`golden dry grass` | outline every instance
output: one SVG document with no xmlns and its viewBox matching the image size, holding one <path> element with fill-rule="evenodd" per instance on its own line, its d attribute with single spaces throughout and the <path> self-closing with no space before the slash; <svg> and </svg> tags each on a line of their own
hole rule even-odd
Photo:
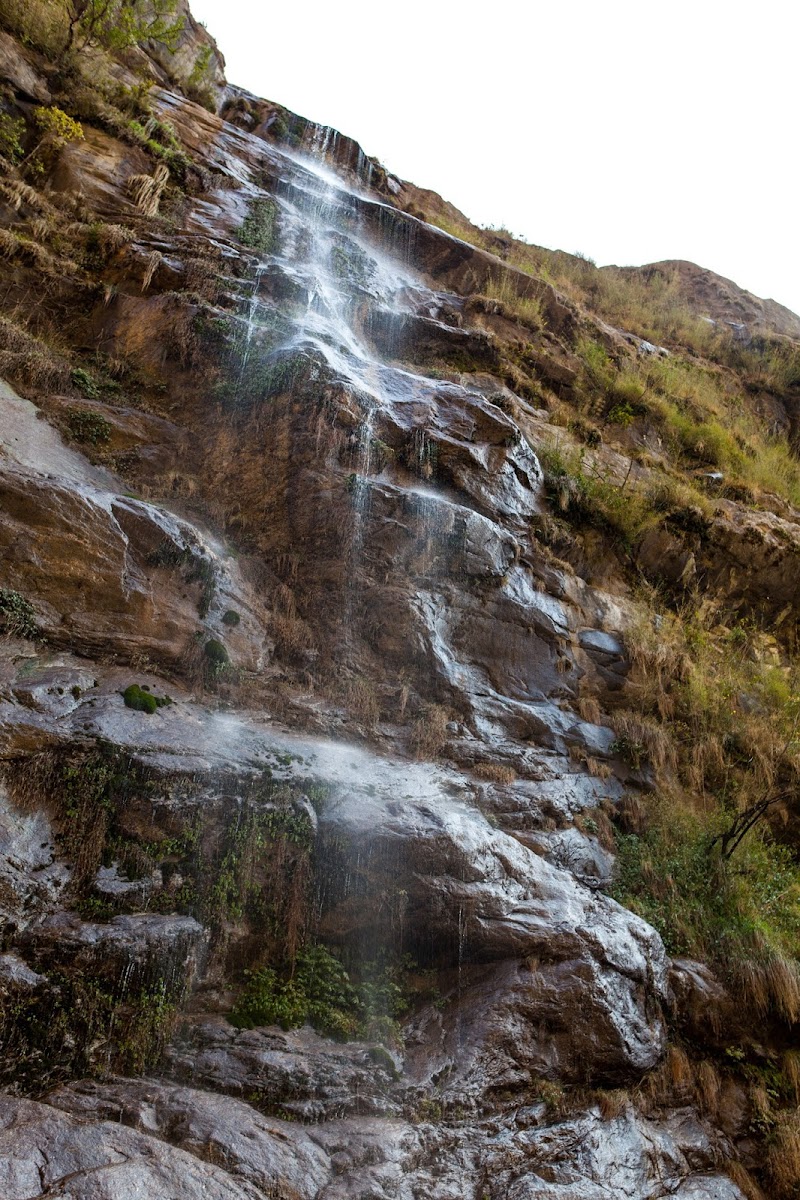
<svg viewBox="0 0 800 1200">
<path fill-rule="evenodd" d="M 447 724 L 450 719 L 450 710 L 441 705 L 430 705 L 416 718 L 411 727 L 410 745 L 415 757 L 419 760 L 434 759 L 439 756 L 445 745 L 448 737 Z"/>
<path fill-rule="evenodd" d="M 614 1089 L 612 1090 L 604 1090 L 596 1093 L 596 1100 L 602 1120 L 607 1121 L 612 1120 L 624 1114 L 630 1101 L 630 1094 L 624 1089 Z"/>
<path fill-rule="evenodd" d="M 315 643 L 313 632 L 308 623 L 301 618 L 294 616 L 288 616 L 274 611 L 269 618 L 269 629 L 275 641 L 276 649 L 279 655 L 291 661 L 304 660 L 307 653 L 314 649 Z"/>
<path fill-rule="evenodd" d="M 781 1196 L 794 1196 L 800 1181 L 800 1109 L 781 1114 L 776 1119 L 771 1144 L 768 1151 L 767 1162 L 770 1175 Z"/>
<path fill-rule="evenodd" d="M 30 386 L 35 390 L 60 388 L 66 386 L 71 370 L 67 359 L 41 339 L 30 333 L 11 316 L 0 316 L 0 374 L 8 377 L 16 383 Z"/>
<path fill-rule="evenodd" d="M 153 217 L 157 215 L 162 197 L 169 180 L 169 169 L 164 163 L 158 163 L 151 175 L 139 174 L 131 176 L 128 182 L 129 191 L 133 204 L 144 216 Z"/>
<path fill-rule="evenodd" d="M 516 780 L 517 776 L 515 771 L 507 765 L 496 762 L 487 761 L 476 763 L 472 771 L 478 779 L 501 784 L 511 784 Z"/>
<path fill-rule="evenodd" d="M 511 274 L 504 274 L 489 279 L 483 289 L 483 294 L 487 299 L 497 302 L 504 315 L 515 318 L 534 331 L 538 331 L 546 328 L 546 318 L 542 301 L 535 295 L 520 295 Z"/>
<path fill-rule="evenodd" d="M 724 1165 L 724 1169 L 734 1183 L 742 1192 L 747 1200 L 768 1200 L 766 1194 L 743 1164 L 734 1159 L 728 1159 Z"/>
<path fill-rule="evenodd" d="M 671 731 L 655 718 L 646 716 L 632 710 L 617 710 L 612 715 L 611 722 L 618 741 L 636 749 L 643 762 L 650 764 L 658 775 L 674 772 L 676 766 L 677 758 L 675 743 Z"/>
<path fill-rule="evenodd" d="M 711 1118 L 715 1118 L 718 1111 L 721 1088 L 721 1079 L 718 1071 L 714 1064 L 706 1059 L 698 1064 L 696 1071 L 696 1093 L 702 1111 Z"/>
</svg>

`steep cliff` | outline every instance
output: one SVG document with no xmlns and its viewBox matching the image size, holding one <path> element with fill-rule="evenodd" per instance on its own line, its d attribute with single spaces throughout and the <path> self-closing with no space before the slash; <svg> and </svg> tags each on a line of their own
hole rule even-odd
<svg viewBox="0 0 800 1200">
<path fill-rule="evenodd" d="M 476 228 L 438 197 L 393 178 L 350 140 L 224 83 L 217 47 L 188 16 L 170 48 L 140 39 L 119 50 L 97 41 L 64 58 L 62 33 L 6 3 L 1 38 L 0 371 L 0 640 L 1 1192 L 3 1196 L 456 1200 L 792 1196 L 800 1178 L 800 1061 L 793 1046 L 800 1009 L 800 875 L 796 863 L 798 561 L 800 557 L 800 468 L 795 456 L 800 370 L 797 317 L 687 263 L 612 270 Z"/>
</svg>

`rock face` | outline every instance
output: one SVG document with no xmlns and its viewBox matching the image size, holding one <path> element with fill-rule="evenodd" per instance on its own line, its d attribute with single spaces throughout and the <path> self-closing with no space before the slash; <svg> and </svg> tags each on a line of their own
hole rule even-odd
<svg viewBox="0 0 800 1200">
<path fill-rule="evenodd" d="M 4 453 L 0 470 L 0 544 L 6 584 L 25 595 L 36 596 L 39 630 L 52 641 L 89 654 L 118 642 L 119 652 L 128 658 L 144 655 L 162 663 L 190 653 L 193 635 L 220 635 L 224 611 L 235 609 L 240 619 L 232 638 L 242 653 L 242 665 L 257 670 L 264 661 L 263 612 L 256 599 L 247 593 L 235 563 L 219 556 L 199 531 L 163 509 L 113 492 L 120 481 L 92 466 L 80 454 L 63 445 L 54 431 L 41 422 L 35 409 L 3 384 L 0 388 Z"/>
<path fill-rule="evenodd" d="M 58 1195 L 76 1200 L 120 1200 L 124 1197 L 177 1194 L 190 1200 L 256 1200 L 264 1195 L 244 1182 L 238 1183 L 223 1170 L 150 1137 L 108 1122 L 87 1124 L 44 1104 L 0 1098 L 0 1183 L 8 1200 L 21 1200 L 48 1195 Z"/>
<path fill-rule="evenodd" d="M 542 468 L 554 429 L 539 400 L 579 394 L 581 337 L 630 354 L 629 336 L 593 320 L 544 282 L 422 220 L 424 194 L 391 178 L 351 141 L 224 83 L 222 57 L 189 15 L 175 56 L 149 46 L 114 67 L 128 81 L 137 61 L 157 82 L 151 133 L 176 139 L 157 153 L 98 120 L 49 163 L 47 195 L 18 181 L 1 216 L 21 239 L 63 210 L 88 246 L 78 274 L 61 280 L 53 311 L 76 359 L 42 364 L 23 337 L 2 352 L 36 403 L 0 383 L 0 922 L 0 1042 L 5 1093 L 0 1098 L 0 1196 L 18 1200 L 37 1197 L 306 1200 L 653 1200 L 666 1196 L 742 1200 L 725 1164 L 738 1157 L 755 1165 L 747 1117 L 722 1122 L 711 1070 L 682 1093 L 668 1032 L 724 1053 L 737 1020 L 731 995 L 703 964 L 669 960 L 657 930 L 610 898 L 616 866 L 610 820 L 631 790 L 646 792 L 653 780 L 611 725 L 632 668 L 630 576 L 603 558 L 602 538 L 567 539 Z M 676 588 L 697 583 L 789 626 L 796 617 L 797 514 L 743 510 L 729 499 L 698 529 L 660 523 L 626 549 L 626 568 Z M 47 101 L 48 64 L 0 34 L 0 72 L 21 106 Z M 605 448 L 603 461 L 618 488 L 648 480 L 648 465 Z M 155 194 L 162 161 L 173 166 L 161 216 L 136 205 L 143 177 Z M 36 257 L 16 263 L 15 300 L 38 279 Z"/>
<path fill-rule="evenodd" d="M 763 300 L 746 291 L 733 282 L 693 263 L 680 260 L 667 260 L 637 268 L 626 268 L 631 273 L 650 280 L 653 276 L 675 279 L 680 292 L 692 310 L 714 321 L 731 326 L 736 330 L 769 330 L 795 339 L 800 337 L 800 317 L 773 300 Z"/>
<path fill-rule="evenodd" d="M 517 1131 L 505 1128 L 466 1137 L 461 1129 L 446 1133 L 432 1125 L 370 1119 L 332 1121 L 308 1128 L 265 1117 L 235 1099 L 151 1082 L 110 1081 L 104 1084 L 79 1084 L 52 1094 L 49 1105 L 3 1100 L 5 1192 L 13 1200 L 45 1194 L 43 1189 L 61 1184 L 61 1195 L 88 1199 L 133 1196 L 137 1187 L 149 1196 L 158 1185 L 182 1197 L 278 1197 L 282 1200 L 322 1200 L 369 1195 L 381 1200 L 393 1197 L 512 1197 L 529 1200 L 576 1195 L 595 1200 L 611 1195 L 739 1200 L 741 1192 L 713 1167 L 719 1149 L 703 1123 L 684 1110 L 662 1125 L 636 1119 L 630 1110 L 605 1121 L 595 1109 L 576 1120 L 542 1125 L 536 1108 L 521 1112 Z M 45 1163 L 36 1154 L 45 1138 L 51 1150 Z M 22 1162 L 25 1149 L 32 1159 Z"/>
</svg>

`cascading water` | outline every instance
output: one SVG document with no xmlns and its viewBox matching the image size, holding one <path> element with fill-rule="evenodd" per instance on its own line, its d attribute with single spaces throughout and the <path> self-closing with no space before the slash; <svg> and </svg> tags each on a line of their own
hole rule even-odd
<svg viewBox="0 0 800 1200">
<path fill-rule="evenodd" d="M 239 367 L 240 381 L 251 370 L 272 369 L 283 380 L 304 370 L 347 395 L 357 423 L 349 436 L 351 470 L 347 482 L 352 518 L 341 612 L 345 651 L 351 642 L 374 472 L 378 456 L 374 452 L 375 433 L 383 412 L 394 403 L 411 402 L 426 390 L 435 389 L 437 383 L 384 361 L 371 349 L 366 332 L 371 314 L 377 309 L 400 321 L 409 313 L 408 295 L 424 292 L 433 306 L 436 301 L 400 260 L 391 258 L 374 244 L 357 207 L 361 193 L 350 187 L 323 162 L 329 154 L 335 157 L 337 133 L 328 129 L 319 129 L 312 146 L 319 159 L 287 154 L 284 173 L 277 184 L 277 246 L 256 265 L 253 288 L 247 300 L 246 325 Z M 277 272 L 291 292 L 291 321 L 277 345 L 272 338 L 276 318 L 261 296 Z M 362 170 L 367 186 L 373 165 L 365 158 Z"/>
<path fill-rule="evenodd" d="M 244 378 L 248 365 L 253 337 L 257 322 L 256 318 L 259 304 L 259 295 L 262 278 L 267 264 L 258 261 L 255 268 L 253 283 L 246 316 L 246 323 L 243 347 L 241 357 L 239 376 L 240 381 Z"/>
<path fill-rule="evenodd" d="M 404 568 L 421 589 L 425 578 L 446 577 L 451 558 L 465 558 L 467 520 L 491 522 L 472 511 L 454 489 L 447 495 L 437 474 L 439 446 L 427 427 L 439 405 L 486 405 L 479 388 L 438 372 L 428 376 L 400 365 L 409 324 L 417 320 L 437 325 L 441 310 L 456 305 L 428 288 L 406 263 L 408 223 L 387 221 L 387 227 L 402 233 L 395 258 L 375 244 L 384 226 L 378 204 L 378 233 L 364 215 L 365 198 L 321 161 L 284 152 L 281 177 L 271 185 L 276 211 L 276 239 L 257 266 L 254 290 L 247 298 L 247 326 L 240 377 L 252 374 L 273 380 L 271 395 L 289 395 L 289 404 L 280 406 L 282 416 L 334 393 L 333 408 L 344 432 L 332 450 L 318 434 L 315 447 L 329 469 L 319 495 L 320 519 L 333 528 L 324 509 L 331 479 L 338 479 L 346 490 L 350 521 L 342 541 L 340 590 L 331 625 L 336 629 L 334 651 L 337 664 L 357 678 L 363 637 L 362 612 L 380 552 L 371 543 L 371 534 L 385 525 L 382 506 L 393 505 L 409 530 L 410 559 Z M 372 846 L 354 863 L 322 863 L 321 870 L 338 874 L 335 887 L 339 894 L 361 887 L 371 874 Z M 367 962 L 374 956 L 376 936 L 396 942 L 398 932 L 387 929 L 348 949 Z M 459 912 L 457 956 L 459 999 L 468 935 L 466 916 Z M 314 141 L 320 160 L 336 151 L 335 134 L 322 130 Z M 403 451 L 388 456 L 381 436 L 392 436 Z M 469 442 L 469 418 L 463 424 Z"/>
</svg>

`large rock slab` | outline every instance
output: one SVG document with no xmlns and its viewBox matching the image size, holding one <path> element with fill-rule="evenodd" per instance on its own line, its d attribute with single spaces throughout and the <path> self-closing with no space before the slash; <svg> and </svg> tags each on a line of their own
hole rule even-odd
<svg viewBox="0 0 800 1200">
<path fill-rule="evenodd" d="M 170 996 L 182 995 L 196 977 L 207 946 L 208 934 L 197 921 L 188 916 L 151 914 L 120 915 L 105 923 L 82 921 L 76 914 L 61 912 L 29 927 L 21 938 L 21 943 L 37 966 L 48 969 L 60 966 L 84 972 L 91 977 L 100 977 L 127 989 L 163 984 Z"/>
<path fill-rule="evenodd" d="M 166 1050 L 165 1071 L 176 1080 L 238 1097 L 245 1097 L 273 1111 L 282 1110 L 301 1120 L 318 1120 L 348 1113 L 382 1114 L 397 1111 L 397 1102 L 389 1095 L 395 1072 L 388 1070 L 385 1055 L 375 1054 L 372 1047 L 357 1043 L 339 1044 L 321 1037 L 308 1027 L 285 1032 L 276 1027 L 237 1030 L 220 1018 L 199 1018 L 187 1023 Z"/>
<path fill-rule="evenodd" d="M 657 1200 L 669 1194 L 685 1200 L 743 1200 L 742 1194 L 718 1165 L 732 1151 L 728 1143 L 688 1109 L 674 1110 L 658 1120 L 645 1118 L 627 1103 L 605 1118 L 596 1107 L 561 1118 L 549 1115 L 545 1104 L 522 1106 L 489 1122 L 449 1121 L 418 1115 L 415 1120 L 371 1116 L 347 1117 L 302 1126 L 263 1116 L 244 1102 L 158 1082 L 116 1079 L 100 1083 L 85 1081 L 62 1088 L 48 1096 L 48 1103 L 106 1127 L 111 1120 L 171 1143 L 204 1160 L 213 1160 L 238 1180 L 257 1185 L 273 1200 L 464 1200 L 635 1200 Z"/>
<path fill-rule="evenodd" d="M 61 1088 L 47 1096 L 47 1103 L 72 1114 L 120 1123 L 163 1140 L 203 1160 L 223 1167 L 228 1173 L 265 1191 L 269 1196 L 289 1200 L 314 1200 L 333 1172 L 330 1156 L 314 1141 L 309 1131 L 300 1124 L 265 1116 L 250 1105 L 228 1096 L 146 1080 L 114 1080 L 107 1082 L 84 1081 Z"/>
<path fill-rule="evenodd" d="M 554 964 L 531 959 L 522 963 L 511 962 L 478 972 L 462 968 L 459 982 L 444 994 L 436 1006 L 426 1007 L 411 1020 L 405 1030 L 406 1083 L 433 1089 L 449 1103 L 465 1110 L 490 1107 L 497 1097 L 526 1096 L 535 1091 L 542 1078 L 580 1083 L 590 1079 L 608 1084 L 623 1082 L 652 1067 L 666 1048 L 666 1036 L 654 1003 L 642 1003 L 642 993 L 617 973 L 594 961 L 575 959 Z"/>
<path fill-rule="evenodd" d="M 235 1180 L 221 1168 L 139 1132 L 113 1122 L 83 1120 L 46 1105 L 0 1095 L 0 1193 L 5 1200 L 38 1200 L 51 1197 L 61 1200 L 131 1200 L 135 1197 L 177 1200 L 266 1200 L 265 1193 L 243 1180 Z"/>
<path fill-rule="evenodd" d="M 0 921 L 7 932 L 24 928 L 29 922 L 56 908 L 71 876 L 67 867 L 57 859 L 53 832 L 46 813 L 42 811 L 24 811 L 9 798 L 5 788 L 0 783 Z"/>
</svg>

